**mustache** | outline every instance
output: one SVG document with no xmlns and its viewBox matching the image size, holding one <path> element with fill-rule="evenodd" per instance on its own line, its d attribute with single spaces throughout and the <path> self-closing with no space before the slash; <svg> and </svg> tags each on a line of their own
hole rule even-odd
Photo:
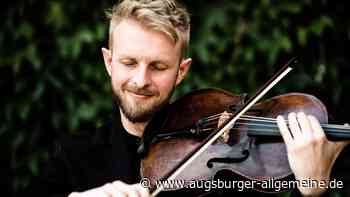
<svg viewBox="0 0 350 197">
<path fill-rule="evenodd" d="M 146 86 L 142 87 L 141 88 L 133 84 L 125 84 L 125 85 L 123 89 L 133 93 L 136 94 L 148 96 L 152 96 L 157 95 L 157 91 L 152 89 L 150 86 Z"/>
</svg>

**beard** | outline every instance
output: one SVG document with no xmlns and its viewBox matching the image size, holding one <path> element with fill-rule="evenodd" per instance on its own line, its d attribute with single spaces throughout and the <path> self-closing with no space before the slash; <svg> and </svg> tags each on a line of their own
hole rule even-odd
<svg viewBox="0 0 350 197">
<path fill-rule="evenodd" d="M 167 95 L 163 98 L 160 97 L 160 93 L 155 89 L 148 86 L 143 87 L 139 88 L 135 85 L 126 83 L 121 86 L 121 89 L 113 88 L 113 95 L 114 99 L 120 108 L 122 112 L 127 119 L 133 123 L 145 122 L 150 120 L 156 112 L 160 111 L 169 101 L 172 94 L 175 88 L 175 84 L 172 88 Z M 134 99 L 131 101 L 128 99 L 126 93 L 127 91 L 135 94 L 144 95 L 150 97 L 143 101 L 139 101 Z"/>
</svg>

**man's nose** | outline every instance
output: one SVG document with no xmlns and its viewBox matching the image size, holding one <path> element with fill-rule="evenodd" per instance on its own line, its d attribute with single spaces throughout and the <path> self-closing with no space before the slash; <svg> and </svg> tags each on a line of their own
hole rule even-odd
<svg viewBox="0 0 350 197">
<path fill-rule="evenodd" d="M 150 74 L 147 68 L 147 65 L 141 64 L 140 64 L 136 70 L 132 79 L 132 80 L 137 86 L 137 87 L 141 88 L 146 86 L 150 84 L 151 81 Z"/>
</svg>

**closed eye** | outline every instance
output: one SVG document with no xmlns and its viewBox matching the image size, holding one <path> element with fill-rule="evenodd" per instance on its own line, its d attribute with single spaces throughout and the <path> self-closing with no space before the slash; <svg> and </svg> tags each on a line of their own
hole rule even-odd
<svg viewBox="0 0 350 197">
<path fill-rule="evenodd" d="M 170 67 L 168 65 L 163 63 L 157 62 L 158 63 L 154 63 L 151 65 L 153 70 L 162 71 L 167 69 Z"/>
<path fill-rule="evenodd" d="M 137 61 L 135 59 L 127 58 L 126 59 L 122 59 L 121 58 L 120 63 L 126 66 L 132 66 L 137 64 Z"/>
</svg>

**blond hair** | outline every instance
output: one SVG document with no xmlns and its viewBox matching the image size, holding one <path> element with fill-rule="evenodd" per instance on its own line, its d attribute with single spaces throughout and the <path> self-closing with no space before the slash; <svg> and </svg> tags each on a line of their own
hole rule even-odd
<svg viewBox="0 0 350 197">
<path fill-rule="evenodd" d="M 185 57 L 188 49 L 190 33 L 190 19 L 189 14 L 184 6 L 174 0 L 122 0 L 115 4 L 111 10 L 107 11 L 107 16 L 110 20 L 109 35 L 109 47 L 112 48 L 112 35 L 115 28 L 122 20 L 127 18 L 131 18 L 135 19 L 142 24 L 152 29 L 163 33 L 169 37 L 175 44 L 180 41 L 181 53 L 181 58 Z"/>
</svg>

